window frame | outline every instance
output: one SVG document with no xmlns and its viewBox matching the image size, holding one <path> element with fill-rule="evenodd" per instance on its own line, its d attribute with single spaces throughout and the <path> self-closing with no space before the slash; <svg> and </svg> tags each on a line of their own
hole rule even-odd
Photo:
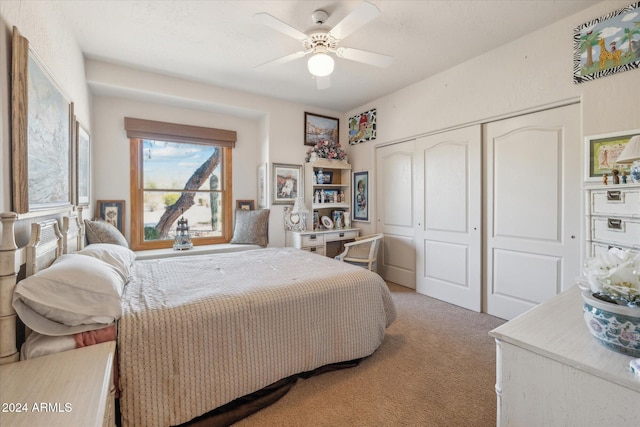
<svg viewBox="0 0 640 427">
<path fill-rule="evenodd" d="M 130 245 L 132 250 L 144 250 L 172 248 L 174 241 L 169 239 L 149 241 L 144 241 L 144 202 L 143 171 L 143 140 L 156 140 L 180 143 L 192 143 L 216 146 L 221 149 L 222 173 L 221 179 L 223 186 L 221 190 L 222 204 L 222 236 L 191 238 L 194 246 L 229 243 L 232 237 L 233 206 L 232 181 L 232 153 L 236 138 L 236 132 L 216 129 L 174 124 L 137 119 L 125 118 L 125 126 L 130 142 L 130 157 L 131 239 Z"/>
</svg>

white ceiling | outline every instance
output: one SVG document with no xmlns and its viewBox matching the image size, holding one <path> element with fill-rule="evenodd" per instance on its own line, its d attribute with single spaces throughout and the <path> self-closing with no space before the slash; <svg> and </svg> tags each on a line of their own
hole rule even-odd
<svg viewBox="0 0 640 427">
<path fill-rule="evenodd" d="M 252 19 L 254 13 L 267 12 L 303 32 L 316 28 L 310 17 L 314 10 L 322 9 L 330 14 L 325 26 L 332 27 L 357 6 L 361 1 L 310 0 L 306 1 L 254 1 L 250 0 L 214 1 L 167 0 L 163 1 L 81 1 L 59 0 L 55 3 L 68 23 L 86 57 L 226 87 L 344 112 L 454 66 L 577 12 L 599 2 L 590 0 L 508 0 L 434 1 L 370 0 L 383 14 L 344 39 L 339 45 L 395 56 L 391 67 L 383 69 L 337 58 L 330 89 L 318 91 L 313 78 L 306 69 L 306 57 L 259 72 L 254 70 L 255 66 L 300 50 L 300 42 Z M 566 39 L 558 42 L 572 43 L 569 29 Z"/>
</svg>

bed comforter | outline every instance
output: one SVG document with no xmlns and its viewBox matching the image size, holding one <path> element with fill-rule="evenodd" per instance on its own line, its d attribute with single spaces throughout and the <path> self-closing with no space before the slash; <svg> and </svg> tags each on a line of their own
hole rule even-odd
<svg viewBox="0 0 640 427">
<path fill-rule="evenodd" d="M 358 267 L 292 248 L 270 248 L 236 253 L 182 257 L 134 262 L 134 276 L 126 287 L 123 297 L 123 317 L 119 320 L 118 341 L 121 397 L 120 401 L 123 426 L 165 426 L 181 424 L 235 399 L 263 388 L 283 378 L 329 364 L 369 356 L 382 343 L 386 329 L 396 317 L 395 308 L 386 284 L 378 275 Z"/>
</svg>

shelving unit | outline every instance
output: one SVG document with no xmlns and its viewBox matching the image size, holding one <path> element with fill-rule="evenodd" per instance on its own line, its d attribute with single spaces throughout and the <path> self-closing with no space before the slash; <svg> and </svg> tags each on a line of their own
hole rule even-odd
<svg viewBox="0 0 640 427">
<path fill-rule="evenodd" d="M 307 230 L 316 231 L 321 231 L 326 230 L 319 221 L 319 227 L 314 229 L 313 225 L 313 211 L 318 212 L 318 219 L 325 215 L 332 219 L 332 210 L 344 210 L 346 215 L 351 215 L 351 166 L 348 162 L 325 159 L 319 159 L 314 162 L 305 163 L 305 204 L 311 213 L 307 218 Z M 323 190 L 328 191 L 336 191 L 338 195 L 342 192 L 344 195 L 344 200 L 337 202 L 314 203 L 314 198 L 317 190 L 319 192 Z M 314 184 L 314 177 L 319 169 L 326 173 L 332 173 L 332 178 L 331 183 L 318 184 Z"/>
</svg>

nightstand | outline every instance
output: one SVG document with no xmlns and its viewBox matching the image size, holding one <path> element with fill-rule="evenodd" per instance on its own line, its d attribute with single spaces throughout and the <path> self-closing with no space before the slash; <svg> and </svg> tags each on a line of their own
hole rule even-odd
<svg viewBox="0 0 640 427">
<path fill-rule="evenodd" d="M 100 344 L 0 366 L 0 425 L 33 427 L 78 426 L 115 426 L 113 383 L 113 367 L 115 348 L 115 341 Z"/>
</svg>

